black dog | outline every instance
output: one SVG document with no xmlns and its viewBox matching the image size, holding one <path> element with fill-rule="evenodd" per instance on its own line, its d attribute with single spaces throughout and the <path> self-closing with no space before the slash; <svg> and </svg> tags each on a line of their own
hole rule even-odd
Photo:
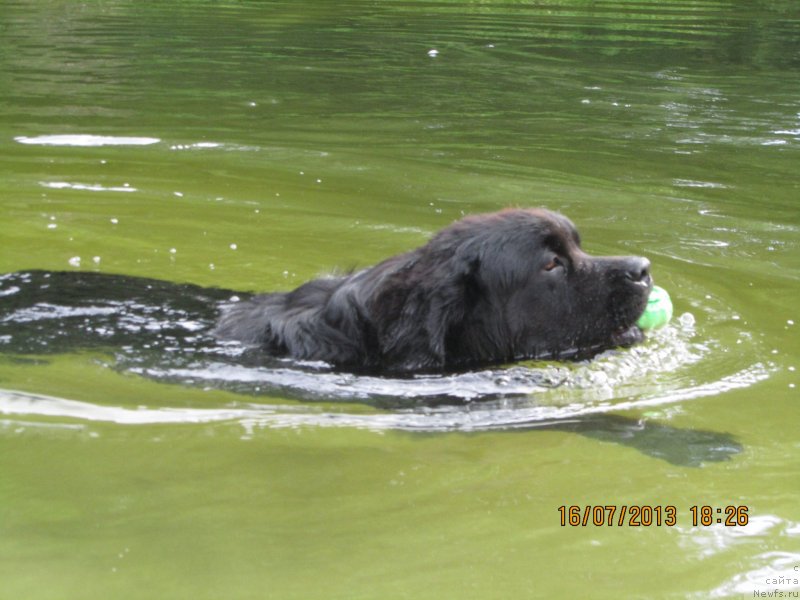
<svg viewBox="0 0 800 600">
<path fill-rule="evenodd" d="M 649 260 L 638 257 L 591 257 L 582 251 L 576 227 L 564 216 L 544 210 L 521 209 L 464 218 L 436 234 L 426 245 L 353 274 L 311 281 L 290 292 L 259 295 L 226 308 L 214 332 L 221 338 L 259 346 L 271 354 L 309 360 L 320 360 L 349 369 L 400 373 L 431 372 L 466 368 L 524 359 L 585 357 L 611 347 L 630 345 L 643 338 L 635 322 L 644 310 L 652 284 Z"/>
</svg>

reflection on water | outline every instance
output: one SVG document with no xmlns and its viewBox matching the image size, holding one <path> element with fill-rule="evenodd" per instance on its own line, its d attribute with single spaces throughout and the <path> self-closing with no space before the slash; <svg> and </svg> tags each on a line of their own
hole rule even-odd
<svg viewBox="0 0 800 600">
<path fill-rule="evenodd" d="M 243 427 L 245 439 L 251 437 L 256 430 L 267 428 L 328 427 L 352 427 L 374 431 L 394 430 L 425 433 L 456 431 L 468 433 L 495 430 L 553 430 L 570 432 L 636 449 L 644 454 L 678 465 L 696 467 L 709 462 L 725 461 L 743 449 L 733 436 L 719 432 L 677 428 L 652 422 L 603 413 L 611 409 L 640 408 L 660 405 L 671 400 L 634 402 L 624 406 L 552 408 L 526 405 L 514 407 L 513 403 L 490 402 L 477 407 L 421 407 L 414 409 L 398 409 L 388 413 L 364 414 L 315 410 L 311 407 L 281 406 L 250 403 L 224 408 L 160 408 L 107 406 L 47 396 L 0 389 L 0 414 L 23 418 L 54 418 L 71 423 L 112 423 L 123 425 L 238 423 Z M 37 423 L 14 420 L 6 424 L 19 427 L 36 427 Z"/>
<path fill-rule="evenodd" d="M 77 146 L 88 147 L 111 146 L 138 146 L 155 144 L 161 141 L 157 138 L 138 137 L 103 136 L 84 134 L 75 134 L 71 135 L 45 135 L 33 137 L 21 136 L 14 138 L 18 143 L 29 145 L 60 146 Z"/>
</svg>

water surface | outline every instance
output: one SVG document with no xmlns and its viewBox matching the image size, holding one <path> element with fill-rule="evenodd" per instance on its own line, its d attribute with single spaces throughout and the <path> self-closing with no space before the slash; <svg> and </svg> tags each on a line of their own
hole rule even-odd
<svg viewBox="0 0 800 600">
<path fill-rule="evenodd" d="M 592 597 L 752 597 L 753 591 L 793 591 L 800 552 L 798 407 L 800 240 L 800 13 L 793 2 L 324 2 L 34 3 L 0 0 L 0 241 L 0 519 L 0 578 L 3 597 L 550 598 L 564 593 Z M 233 294 L 287 289 L 335 269 L 360 268 L 421 244 L 435 231 L 463 215 L 510 206 L 547 206 L 573 218 L 590 253 L 646 255 L 657 282 L 671 293 L 677 318 L 639 346 L 576 363 L 528 362 L 468 373 L 401 379 L 355 376 L 320 365 L 271 360 L 208 338 L 216 304 Z M 558 506 L 569 505 L 676 505 L 676 526 L 560 527 Z M 691 526 L 692 505 L 749 507 L 747 527 Z M 65 292 L 81 273 L 96 274 L 93 303 Z M 51 285 L 52 296 L 29 301 L 41 285 Z"/>
</svg>

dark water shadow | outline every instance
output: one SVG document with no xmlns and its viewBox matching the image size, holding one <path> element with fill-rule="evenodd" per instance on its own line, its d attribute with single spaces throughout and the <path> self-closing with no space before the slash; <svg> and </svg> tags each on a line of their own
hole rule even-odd
<svg viewBox="0 0 800 600">
<path fill-rule="evenodd" d="M 743 451 L 743 447 L 731 434 L 706 430 L 692 429 L 680 429 L 650 420 L 629 418 L 621 415 L 603 414 L 582 417 L 543 425 L 544 429 L 572 432 L 590 438 L 634 448 L 644 454 L 679 466 L 700 467 L 705 463 L 726 461 Z"/>
<path fill-rule="evenodd" d="M 207 333 L 218 314 L 220 304 L 235 295 L 234 291 L 135 277 L 87 272 L 24 271 L 0 276 L 0 352 L 20 354 L 57 354 L 89 349 L 134 347 L 144 353 L 178 343 L 187 349 L 201 350 L 214 341 Z M 244 299 L 248 294 L 237 294 Z"/>
</svg>

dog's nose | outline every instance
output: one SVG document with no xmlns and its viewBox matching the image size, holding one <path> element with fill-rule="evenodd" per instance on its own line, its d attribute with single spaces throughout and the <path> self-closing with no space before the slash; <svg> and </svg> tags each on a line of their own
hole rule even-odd
<svg viewBox="0 0 800 600">
<path fill-rule="evenodd" d="M 648 280 L 650 276 L 650 262 L 647 258 L 641 257 L 631 257 L 626 259 L 626 263 L 624 266 L 625 274 L 628 279 L 634 282 L 644 282 Z"/>
</svg>

